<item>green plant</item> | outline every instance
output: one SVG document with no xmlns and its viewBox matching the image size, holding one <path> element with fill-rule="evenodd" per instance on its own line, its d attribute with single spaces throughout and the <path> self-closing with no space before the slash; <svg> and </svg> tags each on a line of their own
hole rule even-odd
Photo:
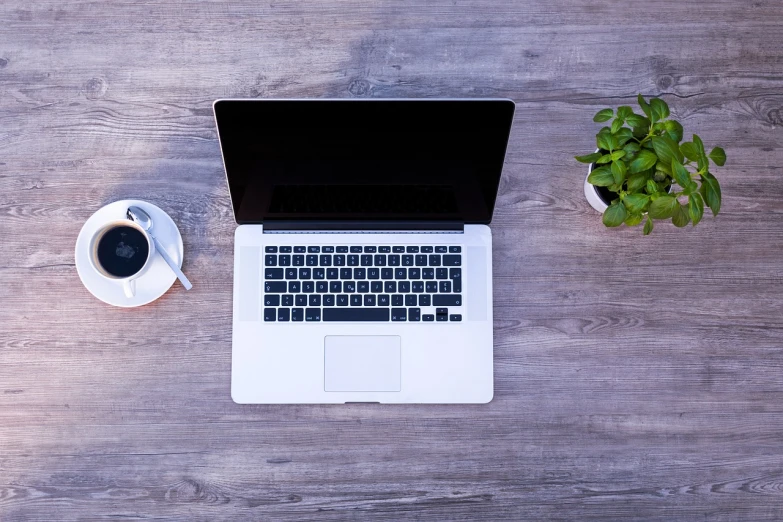
<svg viewBox="0 0 783 522">
<path fill-rule="evenodd" d="M 603 214 L 603 223 L 608 227 L 617 227 L 624 223 L 629 226 L 639 225 L 647 214 L 643 230 L 645 236 L 653 230 L 653 220 L 670 219 L 675 226 L 684 227 L 690 222 L 695 226 L 702 219 L 705 203 L 716 216 L 721 207 L 721 190 L 718 181 L 710 171 L 710 159 L 717 166 L 724 166 L 726 159 L 725 151 L 717 146 L 707 155 L 702 140 L 694 133 L 692 142 L 682 142 L 683 128 L 679 122 L 669 118 L 669 106 L 660 98 L 652 98 L 648 103 L 640 93 L 638 102 L 644 115 L 635 114 L 630 106 L 620 106 L 615 113 L 612 109 L 601 110 L 594 117 L 594 122 L 606 122 L 614 117 L 610 125 L 602 128 L 595 137 L 600 152 L 574 157 L 577 161 L 595 165 L 587 181 L 598 187 L 605 187 L 617 195 Z"/>
</svg>

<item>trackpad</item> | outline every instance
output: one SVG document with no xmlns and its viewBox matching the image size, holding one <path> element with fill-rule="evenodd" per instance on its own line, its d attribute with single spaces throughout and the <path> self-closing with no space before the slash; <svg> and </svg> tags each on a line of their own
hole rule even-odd
<svg viewBox="0 0 783 522">
<path fill-rule="evenodd" d="M 401 342 L 399 336 L 325 336 L 325 392 L 392 392 L 401 390 Z"/>
</svg>

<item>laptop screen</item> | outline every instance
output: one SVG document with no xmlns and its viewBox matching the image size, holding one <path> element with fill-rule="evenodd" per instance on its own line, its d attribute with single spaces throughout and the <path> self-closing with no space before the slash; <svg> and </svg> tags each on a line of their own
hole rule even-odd
<svg viewBox="0 0 783 522">
<path fill-rule="evenodd" d="M 285 221 L 453 221 L 468 223 L 489 223 L 493 212 L 514 110 L 511 100 L 377 100 L 218 100 L 214 106 L 217 125 L 235 218 L 239 224 Z"/>
</svg>

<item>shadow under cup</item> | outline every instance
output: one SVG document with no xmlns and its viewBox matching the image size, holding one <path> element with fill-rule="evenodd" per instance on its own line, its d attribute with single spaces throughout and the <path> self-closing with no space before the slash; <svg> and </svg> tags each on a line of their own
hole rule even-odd
<svg viewBox="0 0 783 522">
<path fill-rule="evenodd" d="M 145 268 L 149 261 L 152 248 L 149 237 L 143 229 L 132 221 L 117 221 L 108 224 L 99 230 L 92 239 L 90 260 L 95 270 L 106 278 L 117 280 L 128 279 L 139 273 Z"/>
</svg>

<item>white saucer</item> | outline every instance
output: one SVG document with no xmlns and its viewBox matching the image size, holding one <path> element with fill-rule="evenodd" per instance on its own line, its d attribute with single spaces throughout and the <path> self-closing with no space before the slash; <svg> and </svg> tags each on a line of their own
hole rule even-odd
<svg viewBox="0 0 783 522">
<path fill-rule="evenodd" d="M 163 295 L 176 280 L 176 276 L 161 256 L 156 254 L 149 269 L 135 281 L 136 296 L 129 298 L 125 296 L 122 284 L 108 280 L 97 273 L 90 263 L 89 243 L 92 237 L 104 224 L 113 220 L 126 219 L 126 212 L 129 206 L 137 206 L 144 210 L 151 216 L 153 223 L 152 232 L 174 261 L 181 267 L 184 254 L 184 248 L 181 235 L 174 221 L 162 210 L 153 204 L 138 200 L 120 200 L 107 205 L 95 212 L 84 224 L 77 239 L 75 250 L 75 262 L 78 274 L 85 287 L 97 298 L 108 304 L 120 307 L 135 307 L 147 304 Z"/>
</svg>

